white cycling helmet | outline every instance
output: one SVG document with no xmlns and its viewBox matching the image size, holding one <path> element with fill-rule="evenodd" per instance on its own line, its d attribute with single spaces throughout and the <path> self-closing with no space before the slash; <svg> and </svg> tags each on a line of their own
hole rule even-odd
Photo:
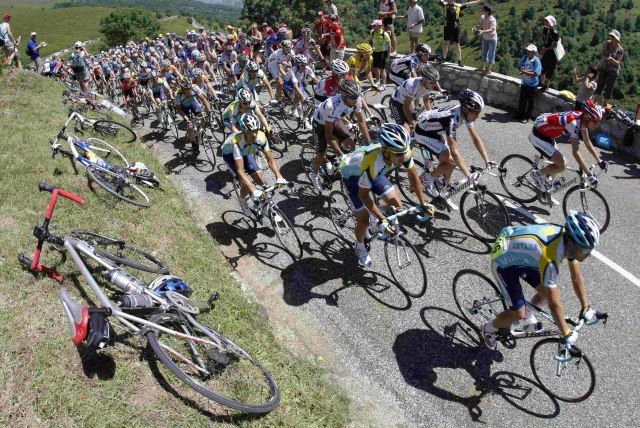
<svg viewBox="0 0 640 428">
<path fill-rule="evenodd" d="M 600 228 L 597 222 L 589 212 L 579 212 L 575 210 L 570 210 L 566 219 L 566 230 L 573 241 L 582 248 L 587 249 L 593 249 L 598 245 L 600 238 Z"/>
<path fill-rule="evenodd" d="M 348 74 L 349 70 L 349 68 L 348 64 L 344 61 L 339 59 L 334 59 L 336 60 L 331 61 L 331 68 L 332 74 L 337 75 L 344 75 Z"/>
<path fill-rule="evenodd" d="M 249 89 L 245 87 L 242 88 L 237 91 L 237 99 L 242 103 L 247 103 L 253 101 L 253 95 Z"/>
<path fill-rule="evenodd" d="M 409 150 L 411 139 L 410 135 L 403 126 L 395 123 L 385 123 L 380 126 L 378 134 L 376 139 L 378 143 L 395 153 L 399 153 L 400 154 L 405 153 Z"/>
<path fill-rule="evenodd" d="M 240 118 L 238 122 L 239 127 L 243 131 L 254 131 L 258 130 L 260 126 L 260 122 L 258 117 L 251 113 L 244 113 Z"/>
</svg>

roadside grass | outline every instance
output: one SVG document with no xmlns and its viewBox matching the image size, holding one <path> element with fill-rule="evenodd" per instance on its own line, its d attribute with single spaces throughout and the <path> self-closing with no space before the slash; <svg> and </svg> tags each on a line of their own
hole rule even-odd
<svg viewBox="0 0 640 428">
<path fill-rule="evenodd" d="M 187 22 L 187 18 L 183 16 L 179 16 L 171 19 L 163 20 L 160 24 L 161 28 L 160 33 L 169 33 L 174 32 L 179 35 L 183 36 L 187 30 L 192 30 L 194 29 L 193 25 Z"/>
<path fill-rule="evenodd" d="M 322 371 L 293 355 L 279 344 L 260 306 L 244 293 L 233 278 L 214 241 L 195 224 L 185 203 L 171 183 L 163 182 L 163 189 L 149 192 L 154 202 L 150 208 L 140 209 L 121 203 L 112 203 L 99 188 L 93 194 L 83 169 L 76 175 L 67 159 L 52 159 L 48 142 L 59 130 L 66 117 L 60 96 L 63 87 L 29 72 L 6 72 L 0 78 L 0 166 L 0 237 L 0 344 L 0 426 L 44 425 L 121 426 L 202 426 L 223 422 L 246 426 L 286 426 L 290 427 L 343 426 L 349 422 L 349 401 L 337 388 L 326 381 Z M 196 298 L 205 299 L 215 290 L 222 295 L 214 310 L 201 319 L 228 335 L 258 357 L 273 374 L 281 389 L 283 402 L 274 412 L 259 419 L 235 414 L 220 406 L 198 407 L 179 394 L 184 389 L 175 378 L 170 383 L 179 392 L 171 394 L 160 385 L 145 357 L 144 342 L 134 337 L 125 338 L 103 352 L 97 360 L 82 360 L 69 338 L 67 322 L 58 300 L 59 285 L 48 278 L 34 277 L 17 263 L 16 254 L 22 251 L 32 253 L 35 239 L 32 235 L 33 226 L 40 222 L 50 194 L 37 192 L 37 181 L 51 183 L 81 195 L 88 202 L 83 208 L 65 199 L 60 199 L 52 223 L 63 230 L 81 227 L 120 237 L 153 251 L 171 266 L 173 274 L 183 278 L 194 288 Z M 66 277 L 64 284 L 76 300 L 83 301 L 94 296 L 82 295 L 78 289 L 84 282 L 73 263 L 61 261 L 55 251 L 48 251 L 42 263 L 55 265 Z M 140 143 L 120 147 L 129 160 L 142 160 L 162 177 L 162 167 Z"/>
</svg>

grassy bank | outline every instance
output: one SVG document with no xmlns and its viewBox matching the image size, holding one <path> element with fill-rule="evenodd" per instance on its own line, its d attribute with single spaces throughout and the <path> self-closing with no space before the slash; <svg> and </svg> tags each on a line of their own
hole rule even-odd
<svg viewBox="0 0 640 428">
<path fill-rule="evenodd" d="M 83 172 L 75 176 L 69 161 L 59 158 L 51 159 L 48 141 L 59 129 L 66 117 L 60 101 L 61 88 L 50 81 L 25 72 L 0 75 L 0 131 L 4 137 L 0 141 L 0 226 L 0 324 L 0 426 L 44 425 L 87 426 L 203 426 L 218 422 L 229 422 L 245 426 L 344 426 L 349 414 L 348 400 L 333 386 L 323 381 L 323 374 L 278 345 L 270 326 L 256 303 L 250 301 L 233 279 L 215 244 L 205 232 L 196 226 L 178 192 L 166 182 L 162 191 L 152 191 L 153 206 L 148 209 L 136 209 L 127 205 L 109 203 L 100 197 L 104 192 L 93 193 Z M 107 349 L 97 361 L 83 362 L 68 336 L 66 321 L 58 300 L 59 285 L 46 278 L 34 278 L 17 264 L 16 253 L 34 248 L 33 225 L 40 220 L 49 195 L 36 190 L 37 181 L 52 183 L 82 195 L 88 202 L 83 208 L 63 199 L 56 210 L 54 221 L 61 228 L 85 227 L 130 240 L 144 248 L 152 249 L 172 267 L 172 273 L 183 278 L 194 287 L 197 298 L 204 298 L 216 289 L 222 297 L 215 310 L 202 319 L 244 345 L 265 364 L 277 380 L 283 395 L 280 407 L 263 418 L 216 418 L 216 414 L 226 414 L 227 410 L 219 407 L 201 408 L 162 387 L 143 355 L 143 343 L 133 338 Z M 144 161 L 157 173 L 163 169 L 140 144 L 122 148 L 127 158 Z M 83 299 L 74 283 L 81 286 L 84 281 L 76 276 L 76 268 L 69 260 L 59 265 L 59 270 L 68 275 L 65 284 L 77 300 Z M 58 258 L 50 252 L 42 263 L 54 263 Z"/>
</svg>

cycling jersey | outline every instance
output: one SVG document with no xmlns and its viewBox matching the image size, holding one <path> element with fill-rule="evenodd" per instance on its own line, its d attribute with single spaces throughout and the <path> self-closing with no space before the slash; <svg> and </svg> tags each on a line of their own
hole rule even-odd
<svg viewBox="0 0 640 428">
<path fill-rule="evenodd" d="M 580 130 L 580 123 L 582 116 L 582 112 L 572 111 L 569 112 L 551 113 L 543 114 L 537 117 L 534 124 L 534 133 L 540 136 L 552 139 L 556 139 L 563 135 L 568 135 L 569 141 L 581 141 Z"/>
<path fill-rule="evenodd" d="M 274 78 L 279 78 L 279 73 L 278 64 L 283 66 L 291 63 L 292 55 L 292 51 L 287 54 L 282 49 L 278 49 L 268 57 L 267 63 L 267 67 L 269 71 Z"/>
<path fill-rule="evenodd" d="M 284 39 L 285 38 L 281 38 L 277 33 L 270 36 L 266 39 L 264 43 L 265 49 L 265 56 L 269 57 L 275 50 L 279 48 L 280 44 Z"/>
<path fill-rule="evenodd" d="M 342 100 L 342 96 L 339 94 L 329 98 L 316 107 L 313 116 L 314 123 L 321 125 L 325 125 L 326 122 L 334 123 L 340 120 L 354 111 L 358 113 L 362 113 L 362 97 L 359 97 L 354 107 L 350 107 Z"/>
<path fill-rule="evenodd" d="M 222 155 L 233 155 L 233 159 L 236 160 L 241 159 L 249 155 L 253 155 L 260 151 L 265 152 L 269 152 L 270 150 L 267 137 L 264 132 L 258 131 L 256 140 L 251 144 L 246 144 L 243 132 L 238 132 L 233 134 L 227 138 L 221 147 Z"/>
<path fill-rule="evenodd" d="M 231 128 L 232 124 L 236 125 L 240 117 L 240 116 L 246 113 L 251 113 L 256 114 L 257 109 L 257 105 L 255 102 L 251 102 L 250 106 L 248 111 L 244 112 L 240 110 L 240 101 L 236 100 L 231 103 L 223 112 L 223 121 L 226 127 Z"/>
<path fill-rule="evenodd" d="M 521 278 L 534 287 L 541 285 L 552 288 L 556 286 L 560 263 L 565 256 L 564 227 L 552 224 L 541 224 L 525 226 L 507 227 L 502 230 L 492 248 L 492 269 L 504 296 L 508 297 L 508 306 L 512 309 L 518 309 L 524 305 L 524 298 L 519 280 Z"/>
<path fill-rule="evenodd" d="M 231 64 L 237 61 L 237 53 L 234 51 L 228 52 L 226 51 L 220 55 L 219 58 L 219 63 L 222 64 L 226 64 L 227 66 L 231 66 Z"/>
<path fill-rule="evenodd" d="M 298 55 L 302 54 L 306 55 L 309 60 L 312 60 L 312 53 L 315 49 L 316 43 L 314 39 L 310 39 L 309 41 L 305 41 L 303 36 L 297 40 L 293 47 L 294 53 Z"/>
<path fill-rule="evenodd" d="M 165 82 L 162 78 L 158 78 L 156 84 L 151 84 L 150 88 L 154 98 L 163 100 L 166 99 L 167 91 L 166 92 Z"/>
<path fill-rule="evenodd" d="M 137 81 L 133 78 L 128 78 L 130 79 L 126 79 L 122 80 L 121 85 L 121 89 L 124 91 L 130 91 L 134 89 L 137 84 Z"/>
<path fill-rule="evenodd" d="M 412 54 L 400 58 L 394 59 L 391 63 L 390 67 L 390 71 L 395 74 L 409 73 L 418 69 L 422 62 L 417 54 Z"/>
<path fill-rule="evenodd" d="M 454 107 L 429 110 L 422 113 L 418 116 L 416 126 L 415 133 L 436 138 L 443 134 L 456 138 L 457 133 L 457 129 L 462 120 L 461 106 L 459 105 Z M 475 123 L 466 121 L 467 128 L 473 127 Z"/>
<path fill-rule="evenodd" d="M 398 86 L 392 97 L 392 100 L 402 104 L 405 100 L 408 97 L 414 100 L 421 98 L 427 95 L 432 92 L 432 91 L 422 84 L 423 79 L 419 77 L 417 78 L 412 78 L 405 81 L 402 85 Z"/>
<path fill-rule="evenodd" d="M 179 106 L 187 113 L 192 112 L 190 113 L 198 114 L 203 111 L 203 107 L 198 97 L 203 94 L 203 91 L 195 85 L 192 85 L 191 94 L 189 95 L 184 94 L 182 87 L 176 91 L 174 99 L 174 105 Z"/>
<path fill-rule="evenodd" d="M 358 74 L 361 74 L 367 71 L 367 68 L 370 68 L 373 62 L 373 58 L 372 55 L 368 55 L 364 61 L 361 60 L 360 54 L 354 54 L 348 59 L 347 63 L 350 69 L 351 70 L 355 70 L 356 79 Z"/>
<path fill-rule="evenodd" d="M 262 85 L 265 74 L 262 70 L 258 70 L 255 78 L 250 78 L 248 71 L 245 70 L 241 77 L 236 84 L 236 91 L 243 87 L 245 87 L 252 91 L 256 100 L 258 99 L 258 90 Z"/>
<path fill-rule="evenodd" d="M 286 74 L 283 79 L 283 88 L 289 92 L 293 92 L 293 87 L 297 85 L 302 91 L 306 91 L 304 90 L 305 84 L 309 82 L 313 78 L 315 78 L 315 75 L 312 69 L 308 66 L 298 67 L 300 66 L 293 66 Z"/>
<path fill-rule="evenodd" d="M 314 89 L 314 91 L 317 96 L 327 98 L 333 96 L 337 93 L 339 85 L 339 76 L 332 75 L 328 77 L 324 78 L 318 82 Z"/>
</svg>

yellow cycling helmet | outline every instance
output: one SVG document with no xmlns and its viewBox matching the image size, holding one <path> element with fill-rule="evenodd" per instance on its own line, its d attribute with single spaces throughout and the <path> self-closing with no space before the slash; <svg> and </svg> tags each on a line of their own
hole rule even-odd
<svg viewBox="0 0 640 428">
<path fill-rule="evenodd" d="M 356 46 L 356 49 L 358 53 L 367 54 L 371 54 L 373 51 L 371 46 L 367 43 L 361 43 Z"/>
</svg>

